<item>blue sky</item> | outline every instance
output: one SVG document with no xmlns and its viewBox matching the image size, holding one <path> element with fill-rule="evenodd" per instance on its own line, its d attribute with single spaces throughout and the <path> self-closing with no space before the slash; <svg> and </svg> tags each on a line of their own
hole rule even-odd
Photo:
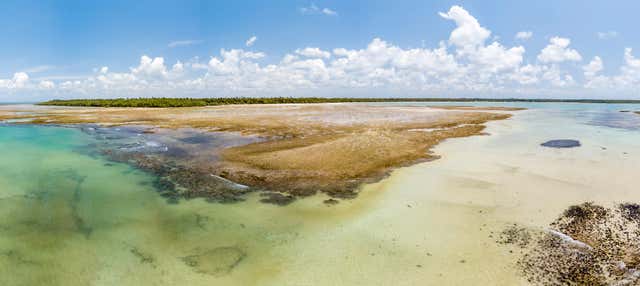
<svg viewBox="0 0 640 286">
<path fill-rule="evenodd" d="M 2 1 L 0 9 L 0 100 L 24 100 L 46 98 L 144 96 L 249 96 L 272 95 L 295 96 L 453 96 L 527 97 L 613 97 L 636 98 L 640 77 L 640 64 L 634 55 L 640 55 L 640 21 L 636 15 L 640 1 L 370 1 Z M 458 21 L 469 24 L 460 33 L 480 33 L 473 43 L 452 40 L 452 31 L 460 27 Z M 554 43 L 553 37 L 559 38 L 549 57 L 540 57 L 542 49 Z M 447 53 L 438 60 L 430 59 L 440 47 Z M 384 55 L 372 53 L 377 38 Z M 503 58 L 512 60 L 498 65 L 492 63 Z M 446 63 L 454 65 L 449 69 L 440 69 Z M 516 40 L 518 31 L 525 37 Z M 254 36 L 252 46 L 246 43 Z M 461 10 L 470 16 L 458 15 Z M 335 53 L 337 48 L 347 51 Z"/>
</svg>

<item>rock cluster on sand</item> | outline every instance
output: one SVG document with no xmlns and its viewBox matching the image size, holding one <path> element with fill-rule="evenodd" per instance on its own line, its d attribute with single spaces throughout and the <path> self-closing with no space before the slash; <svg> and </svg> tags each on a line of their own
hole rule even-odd
<svg viewBox="0 0 640 286">
<path fill-rule="evenodd" d="M 570 207 L 544 231 L 538 231 L 515 227 L 510 227 L 505 230 L 498 241 L 500 243 L 513 244 L 523 249 L 524 254 L 518 262 L 521 272 L 529 282 L 535 285 L 640 285 L 640 205 L 627 203 L 618 205 L 613 208 L 607 208 L 590 203 Z"/>
</svg>

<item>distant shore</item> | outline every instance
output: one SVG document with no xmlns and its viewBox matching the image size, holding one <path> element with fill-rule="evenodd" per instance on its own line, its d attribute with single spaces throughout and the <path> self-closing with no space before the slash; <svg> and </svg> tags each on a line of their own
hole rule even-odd
<svg viewBox="0 0 640 286">
<path fill-rule="evenodd" d="M 157 98 L 128 98 L 106 99 L 87 99 L 53 100 L 37 103 L 37 105 L 60 106 L 106 107 L 190 107 L 247 104 L 291 104 L 314 103 L 332 103 L 363 102 L 361 103 L 374 102 L 522 102 L 545 103 L 582 103 L 627 104 L 640 104 L 640 100 L 615 100 L 593 99 L 531 99 L 509 98 L 333 98 L 311 97 L 264 97 L 260 98 L 250 97 L 241 97 L 195 98 L 169 98 L 159 97 Z"/>
</svg>

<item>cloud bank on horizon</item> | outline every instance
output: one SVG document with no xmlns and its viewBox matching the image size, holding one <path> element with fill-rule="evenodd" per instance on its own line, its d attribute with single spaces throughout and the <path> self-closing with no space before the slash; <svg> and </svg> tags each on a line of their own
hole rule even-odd
<svg viewBox="0 0 640 286">
<path fill-rule="evenodd" d="M 522 31 L 513 36 L 520 45 L 508 47 L 500 43 L 498 37 L 492 37 L 492 32 L 461 6 L 452 6 L 448 11 L 437 13 L 444 20 L 451 21 L 455 26 L 447 39 L 443 39 L 436 47 L 404 48 L 379 38 L 373 38 L 367 46 L 359 49 L 336 48 L 325 50 L 313 46 L 293 50 L 274 63 L 263 63 L 267 53 L 254 50 L 257 37 L 252 35 L 245 43 L 238 43 L 243 48 L 223 49 L 206 62 L 194 57 L 168 64 L 162 56 L 142 55 L 138 63 L 127 70 L 115 71 L 106 66 L 97 68 L 87 77 L 71 79 L 32 79 L 27 71 L 18 71 L 10 78 L 0 79 L 0 94 L 32 94 L 60 98 L 73 97 L 220 96 L 465 96 L 526 97 L 594 97 L 605 92 L 630 97 L 640 86 L 640 58 L 635 57 L 630 47 L 620 52 L 624 60 L 616 75 L 603 75 L 604 63 L 599 55 L 586 60 L 576 48 L 571 46 L 571 39 L 566 35 L 551 35 L 545 48 L 532 52 L 537 55 L 533 62 L 526 62 L 523 57 L 527 51 L 523 45 L 535 35 L 530 31 Z M 337 12 L 314 5 L 301 9 L 301 13 L 337 16 Z M 170 48 L 200 44 L 201 40 L 183 40 L 169 43 Z M 612 31 L 598 37 L 614 37 Z"/>
</svg>

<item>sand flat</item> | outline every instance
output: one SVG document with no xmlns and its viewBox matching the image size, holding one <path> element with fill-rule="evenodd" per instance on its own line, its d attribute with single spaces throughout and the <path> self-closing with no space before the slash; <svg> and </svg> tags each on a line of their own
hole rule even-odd
<svg viewBox="0 0 640 286">
<path fill-rule="evenodd" d="M 386 106 L 362 104 L 286 104 L 282 105 L 242 105 L 184 108 L 101 108 L 25 106 L 0 108 L 0 119 L 24 123 L 49 124 L 99 124 L 107 126 L 140 125 L 166 129 L 191 128 L 206 131 L 229 132 L 265 137 L 264 141 L 229 148 L 221 152 L 221 162 L 198 161 L 198 169 L 208 169 L 215 175 L 246 185 L 303 196 L 321 191 L 337 197 L 353 197 L 356 190 L 362 182 L 376 181 L 385 176 L 392 168 L 438 158 L 427 151 L 446 138 L 463 137 L 481 134 L 486 121 L 507 119 L 515 109 L 497 108 L 459 108 L 447 109 L 412 106 Z M 431 130 L 426 132 L 413 132 L 416 130 Z"/>
</svg>

